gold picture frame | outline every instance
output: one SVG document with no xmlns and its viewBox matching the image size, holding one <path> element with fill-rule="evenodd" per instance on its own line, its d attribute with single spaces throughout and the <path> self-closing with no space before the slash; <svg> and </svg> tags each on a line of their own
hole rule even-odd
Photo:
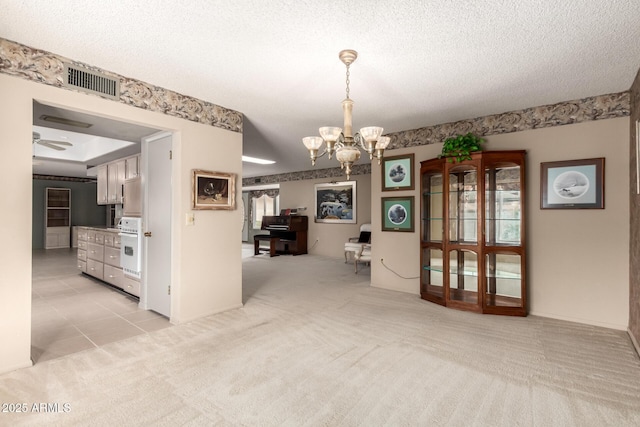
<svg viewBox="0 0 640 427">
<path fill-rule="evenodd" d="M 192 170 L 192 209 L 197 210 L 235 210 L 235 188 L 236 174 L 198 170 Z"/>
</svg>

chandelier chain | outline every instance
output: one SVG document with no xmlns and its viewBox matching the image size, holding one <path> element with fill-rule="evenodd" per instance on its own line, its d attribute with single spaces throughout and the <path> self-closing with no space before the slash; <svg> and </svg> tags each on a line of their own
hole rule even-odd
<svg viewBox="0 0 640 427">
<path fill-rule="evenodd" d="M 346 65 L 346 98 L 349 99 L 350 90 L 349 86 L 350 82 L 350 66 L 348 65 Z"/>
</svg>

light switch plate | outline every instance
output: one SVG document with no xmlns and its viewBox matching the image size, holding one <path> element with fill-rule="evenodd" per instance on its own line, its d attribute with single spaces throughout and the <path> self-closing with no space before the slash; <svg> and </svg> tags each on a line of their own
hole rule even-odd
<svg viewBox="0 0 640 427">
<path fill-rule="evenodd" d="M 193 213 L 187 213 L 186 216 L 186 225 L 189 226 L 193 226 L 195 223 L 195 214 Z"/>
</svg>

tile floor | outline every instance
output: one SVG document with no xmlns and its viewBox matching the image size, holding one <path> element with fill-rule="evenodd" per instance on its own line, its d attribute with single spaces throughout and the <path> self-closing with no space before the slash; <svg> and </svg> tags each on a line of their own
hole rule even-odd
<svg viewBox="0 0 640 427">
<path fill-rule="evenodd" d="M 31 355 L 34 363 L 56 358 L 131 337 L 171 326 L 168 319 L 154 312 L 140 309 L 137 300 L 91 278 L 80 274 L 76 267 L 76 249 L 56 249 L 54 250 L 34 250 L 32 272 L 32 336 Z"/>
</svg>

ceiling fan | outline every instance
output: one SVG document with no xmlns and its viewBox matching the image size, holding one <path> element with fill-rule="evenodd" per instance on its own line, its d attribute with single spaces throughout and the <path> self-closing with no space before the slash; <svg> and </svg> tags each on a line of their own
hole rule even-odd
<svg viewBox="0 0 640 427">
<path fill-rule="evenodd" d="M 40 133 L 36 132 L 32 132 L 33 138 L 33 143 L 36 143 L 40 145 L 60 151 L 66 150 L 66 147 L 70 147 L 74 144 L 64 141 L 50 140 L 44 140 L 40 138 Z"/>
</svg>

